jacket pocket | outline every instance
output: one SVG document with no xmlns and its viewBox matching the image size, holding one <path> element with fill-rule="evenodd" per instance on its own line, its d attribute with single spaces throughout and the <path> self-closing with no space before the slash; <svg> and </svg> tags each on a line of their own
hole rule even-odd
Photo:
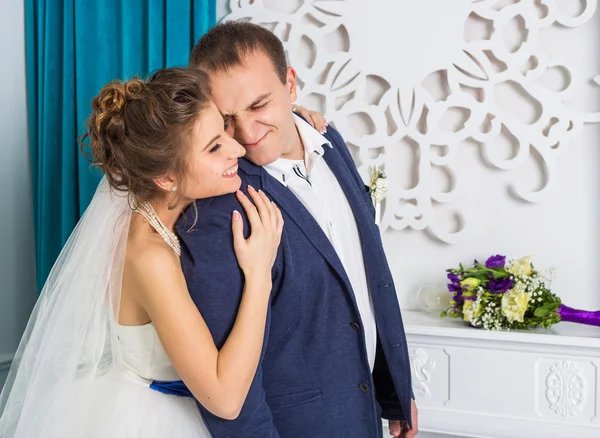
<svg viewBox="0 0 600 438">
<path fill-rule="evenodd" d="M 321 400 L 322 396 L 321 390 L 308 390 L 294 393 L 275 396 L 271 397 L 267 397 L 267 404 L 273 409 L 289 408 Z"/>
</svg>

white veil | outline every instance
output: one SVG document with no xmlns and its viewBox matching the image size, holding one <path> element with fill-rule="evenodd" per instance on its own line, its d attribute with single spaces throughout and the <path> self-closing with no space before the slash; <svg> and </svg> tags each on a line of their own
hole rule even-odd
<svg viewBox="0 0 600 438">
<path fill-rule="evenodd" d="M 121 292 L 122 273 L 128 232 L 132 212 L 127 194 L 112 191 L 104 177 L 98 187 L 92 201 L 62 250 L 43 288 L 18 349 L 5 386 L 0 395 L 0 438 L 8 438 L 44 436 L 43 431 L 50 422 L 64 422 L 64 430 L 71 430 L 68 423 L 77 421 L 78 413 L 83 413 L 86 401 L 86 390 L 94 378 L 106 372 L 120 362 L 121 356 L 116 331 Z M 69 390 L 67 407 L 62 403 L 60 418 L 49 418 L 52 412 L 56 415 L 55 400 Z"/>
</svg>

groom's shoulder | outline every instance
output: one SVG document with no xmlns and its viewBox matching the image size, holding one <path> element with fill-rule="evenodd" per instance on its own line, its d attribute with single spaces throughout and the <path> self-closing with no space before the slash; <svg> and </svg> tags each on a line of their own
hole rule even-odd
<svg viewBox="0 0 600 438">
<path fill-rule="evenodd" d="M 233 193 L 208 198 L 198 199 L 190 205 L 178 223 L 178 228 L 184 229 L 197 236 L 222 232 L 231 233 L 231 216 L 234 210 L 240 210 L 241 206 L 234 192 Z"/>
<path fill-rule="evenodd" d="M 324 136 L 331 144 L 333 148 L 339 151 L 341 155 L 348 159 L 352 160 L 351 154 L 345 141 L 343 137 L 339 131 L 335 128 L 331 126 L 328 126 Z"/>
<path fill-rule="evenodd" d="M 326 130 L 324 134 L 323 133 L 324 137 L 332 143 L 332 146 L 337 147 L 342 146 L 346 147 L 346 144 L 344 139 L 340 132 L 334 127 L 330 125 L 328 125 Z"/>
</svg>

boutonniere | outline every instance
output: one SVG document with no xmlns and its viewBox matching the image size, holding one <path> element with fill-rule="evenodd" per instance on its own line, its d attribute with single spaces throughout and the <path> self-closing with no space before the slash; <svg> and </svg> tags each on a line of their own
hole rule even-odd
<svg viewBox="0 0 600 438">
<path fill-rule="evenodd" d="M 369 190 L 372 202 L 376 212 L 375 219 L 375 223 L 379 226 L 381 217 L 381 201 L 387 196 L 388 185 L 387 178 L 384 172 L 376 166 L 370 166 L 369 171 L 370 181 Z"/>
</svg>

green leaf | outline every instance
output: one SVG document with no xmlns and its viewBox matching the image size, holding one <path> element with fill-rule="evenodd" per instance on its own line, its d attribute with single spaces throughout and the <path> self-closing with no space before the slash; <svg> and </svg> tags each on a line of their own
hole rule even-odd
<svg viewBox="0 0 600 438">
<path fill-rule="evenodd" d="M 559 304 L 551 302 L 547 303 L 546 303 L 538 308 L 542 309 L 547 310 L 550 312 L 552 312 L 558 309 L 559 305 Z"/>
<path fill-rule="evenodd" d="M 540 307 L 536 309 L 535 308 L 534 315 L 537 317 L 543 317 L 550 313 L 550 310 L 543 307 Z"/>
<path fill-rule="evenodd" d="M 553 303 L 549 305 L 550 312 L 555 312 L 560 306 L 561 305 L 557 303 Z"/>
<path fill-rule="evenodd" d="M 501 271 L 497 269 L 496 269 L 491 270 L 494 279 L 504 278 L 508 277 L 508 273 L 504 272 L 501 272 Z"/>
<path fill-rule="evenodd" d="M 448 315 L 448 311 L 443 311 L 441 312 L 439 317 L 442 318 L 446 317 Z"/>
</svg>

